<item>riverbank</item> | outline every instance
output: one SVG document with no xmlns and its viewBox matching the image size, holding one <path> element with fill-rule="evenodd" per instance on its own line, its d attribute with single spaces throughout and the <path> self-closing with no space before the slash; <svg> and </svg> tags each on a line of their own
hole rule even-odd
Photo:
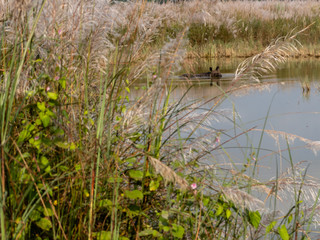
<svg viewBox="0 0 320 240">
<path fill-rule="evenodd" d="M 184 49 L 185 57 L 246 57 L 254 55 L 264 49 L 271 41 L 314 23 L 305 33 L 299 36 L 296 40 L 304 46 L 296 57 L 319 56 L 320 45 L 318 41 L 320 25 L 320 3 L 316 1 L 301 2 L 297 1 L 286 2 L 282 1 L 244 1 L 214 2 L 207 0 L 203 1 L 192 1 L 177 3 L 160 4 L 148 2 L 138 4 L 123 2 L 117 2 L 113 4 L 101 3 L 94 5 L 88 3 L 72 6 L 73 1 L 67 2 L 75 11 L 60 11 L 63 1 L 55 4 L 47 4 L 42 18 L 36 29 L 34 43 L 38 45 L 40 53 L 51 51 L 51 42 L 56 41 L 64 41 L 74 45 L 83 44 L 92 32 L 94 50 L 105 56 L 110 49 L 114 49 L 117 43 L 124 44 L 135 34 L 140 35 L 140 41 L 146 43 L 147 51 L 154 51 L 165 47 L 170 40 L 181 38 L 180 48 Z M 6 21 L 6 14 L 3 10 L 0 18 L 5 27 L 7 34 L 11 34 L 10 29 L 18 22 L 12 21 Z M 18 16 L 21 7 L 3 6 L 2 8 L 12 12 L 11 16 Z M 94 8 L 97 13 L 96 16 L 84 11 L 83 8 Z M 29 3 L 24 5 L 26 11 L 34 5 Z M 76 11 L 82 10 L 83 15 Z M 78 43 L 73 43 L 76 38 Z"/>
<path fill-rule="evenodd" d="M 210 43 L 199 46 L 192 46 L 194 47 L 189 46 L 185 56 L 187 58 L 209 58 L 207 59 L 214 58 L 246 58 L 251 57 L 263 51 L 267 47 L 259 43 L 255 45 L 252 43 L 248 43 L 240 41 L 239 42 L 235 42 L 227 44 L 214 44 Z M 316 58 L 320 58 L 320 44 L 308 44 L 302 45 L 297 44 L 299 51 L 290 55 L 290 58 L 307 58 L 311 57 Z"/>
</svg>

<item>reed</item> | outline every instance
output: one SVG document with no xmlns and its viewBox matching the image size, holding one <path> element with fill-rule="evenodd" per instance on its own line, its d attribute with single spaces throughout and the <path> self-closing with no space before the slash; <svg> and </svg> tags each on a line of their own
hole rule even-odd
<svg viewBox="0 0 320 240">
<path fill-rule="evenodd" d="M 229 115 L 220 111 L 219 105 L 229 93 L 222 93 L 222 98 L 208 100 L 217 103 L 210 109 L 203 109 L 204 104 L 201 100 L 192 102 L 186 100 L 187 92 L 177 101 L 170 100 L 174 88 L 169 77 L 179 69 L 182 60 L 212 40 L 211 57 L 224 55 L 215 51 L 224 47 L 226 51 L 238 40 L 257 42 L 262 48 L 268 40 L 263 36 L 256 37 L 254 27 L 278 18 L 277 26 L 282 26 L 285 12 L 288 22 L 304 20 L 302 29 L 318 15 L 317 2 L 297 6 L 291 3 L 271 2 L 241 2 L 240 8 L 234 3 L 213 3 L 209 1 L 193 1 L 176 4 L 159 4 L 142 1 L 133 3 L 98 1 L 57 0 L 53 1 L 0 1 L 1 53 L 0 59 L 1 167 L 0 205 L 1 239 L 210 239 L 271 238 L 303 236 L 308 237 L 311 223 L 319 223 L 317 195 L 318 183 L 308 178 L 302 168 L 295 166 L 270 181 L 262 182 L 246 172 L 254 163 L 248 163 L 238 168 L 230 160 L 229 167 L 219 165 L 207 166 L 202 162 L 207 158 L 215 162 L 218 151 L 228 157 L 224 144 L 253 129 L 245 130 L 237 136 L 231 136 L 227 131 L 214 129 L 209 121 L 220 117 L 232 119 Z M 245 75 L 257 76 L 258 70 L 273 70 L 282 59 L 283 53 L 288 57 L 295 48 L 288 42 L 303 35 L 299 32 L 274 42 L 260 55 L 252 58 L 251 65 L 240 65 L 236 81 Z M 283 215 L 278 214 L 251 193 L 258 190 L 267 195 L 266 200 L 274 201 L 286 197 L 293 198 L 292 209 Z M 263 133 L 301 140 L 317 152 L 319 143 L 290 134 L 262 129 Z M 135 82 L 143 78 L 148 81 L 138 99 L 132 99 L 130 94 Z M 304 31 L 316 35 L 317 22 Z M 283 31 L 287 34 L 293 27 L 289 24 Z M 206 131 L 205 136 L 198 136 L 197 131 Z M 267 34 L 272 32 L 277 28 L 273 25 Z M 247 35 L 240 30 L 247 27 Z M 306 6 L 314 10 L 308 12 Z"/>
<path fill-rule="evenodd" d="M 114 49 L 118 40 L 126 41 L 137 32 L 141 33 L 141 42 L 146 41 L 145 50 L 160 48 L 168 38 L 175 38 L 186 26 L 190 26 L 185 36 L 187 41 L 186 45 L 191 57 L 193 52 L 205 57 L 211 56 L 216 57 L 227 56 L 251 56 L 261 51 L 272 41 L 280 36 L 284 36 L 295 28 L 301 29 L 315 21 L 315 26 L 297 38 L 304 46 L 297 56 L 318 56 L 318 31 L 320 22 L 318 18 L 319 14 L 319 4 L 316 0 L 305 3 L 297 1 L 293 2 L 270 1 L 262 2 L 248 2 L 244 1 L 211 3 L 213 1 L 190 1 L 178 4 L 170 2 L 162 5 L 148 2 L 144 4 L 143 13 L 138 17 L 139 21 L 135 26 L 130 24 L 132 20 L 132 16 L 137 10 L 133 3 L 118 2 L 112 5 L 97 0 L 96 4 L 80 2 L 79 6 L 75 0 L 66 1 L 60 0 L 54 3 L 48 3 L 46 7 L 36 30 L 36 34 L 40 36 L 46 35 L 45 43 L 39 45 L 38 51 L 44 54 L 50 52 L 49 48 L 56 53 L 60 52 L 72 46 L 74 47 L 70 54 L 76 49 L 83 50 L 84 42 L 88 40 L 88 36 L 93 33 L 91 43 L 92 47 L 90 57 L 94 59 L 100 56 L 100 65 L 103 61 L 103 56 L 106 56 L 110 49 Z M 23 7 L 3 3 L 1 18 L 5 23 L 6 17 L 5 9 L 9 14 L 11 10 L 15 21 L 21 20 L 19 10 Z M 55 45 L 55 39 L 65 43 L 59 46 Z M 12 31 L 9 24 L 6 28 L 13 38 Z M 30 2 L 25 8 L 32 7 Z M 88 9 L 94 9 L 95 15 Z M 36 5 L 37 1 L 32 4 Z"/>
</svg>

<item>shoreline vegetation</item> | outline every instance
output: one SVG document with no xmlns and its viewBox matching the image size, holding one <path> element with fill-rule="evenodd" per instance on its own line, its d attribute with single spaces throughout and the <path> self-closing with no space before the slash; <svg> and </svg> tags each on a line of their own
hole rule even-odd
<svg viewBox="0 0 320 240">
<path fill-rule="evenodd" d="M 261 132 L 260 140 L 243 148 L 243 164 L 235 164 L 223 145 L 234 142 L 238 149 L 237 137 L 248 135 L 253 129 L 243 129 L 234 122 L 234 130 L 215 129 L 214 120 L 223 118 L 232 122 L 237 112 L 228 113 L 218 107 L 227 97 L 227 93 L 221 91 L 221 95 L 205 101 L 187 101 L 187 92 L 179 100 L 171 100 L 171 94 L 174 88 L 170 79 L 180 68 L 187 57 L 242 57 L 256 55 L 249 61 L 244 61 L 237 69 L 234 81 L 245 81 L 273 70 L 291 56 L 319 56 L 320 3 L 311 1 L 232 2 L 200 1 L 161 4 L 144 1 L 130 2 L 111 2 L 103 0 L 73 0 L 37 1 L 25 0 L 21 1 L 0 1 L 0 225 L 1 239 L 95 239 L 99 240 L 164 239 L 310 239 L 320 221 L 319 182 L 308 177 L 304 163 L 293 164 L 289 143 L 296 138 L 306 142 L 306 148 L 319 151 L 319 143 L 289 133 L 254 129 Z M 270 150 L 267 154 L 291 163 L 291 168 L 275 174 L 274 178 L 263 182 L 258 179 L 259 160 L 264 158 L 262 140 L 265 133 L 286 140 L 288 149 Z M 129 98 L 135 82 L 142 78 L 147 79 L 143 94 L 133 101 Z M 286 203 L 287 210 L 276 207 L 283 199 Z M 204 110 L 204 104 L 211 103 L 213 107 Z"/>
<path fill-rule="evenodd" d="M 105 12 L 105 16 L 98 20 L 96 16 L 91 16 L 92 23 L 87 22 L 82 26 L 73 21 L 81 20 L 80 15 L 69 16 L 56 12 L 51 16 L 47 16 L 47 20 L 39 24 L 37 34 L 42 35 L 47 25 L 55 24 L 52 30 L 47 32 L 47 37 L 51 36 L 55 31 L 59 31 L 61 40 L 72 35 L 72 31 L 80 28 L 86 34 L 97 27 L 90 24 L 107 24 L 103 28 L 105 36 L 105 44 L 109 47 L 114 47 L 115 41 L 134 25 L 130 20 L 135 11 L 144 11 L 139 18 L 138 31 L 143 31 L 147 38 L 149 50 L 162 48 L 169 39 L 175 39 L 179 34 L 184 33 L 183 42 L 187 58 L 200 57 L 210 58 L 229 57 L 250 57 L 260 52 L 278 37 L 285 36 L 295 29 L 301 29 L 313 23 L 313 27 L 296 39 L 302 44 L 300 51 L 291 57 L 320 57 L 320 45 L 318 39 L 318 34 L 320 27 L 320 21 L 318 17 L 320 13 L 320 4 L 316 1 L 238 1 L 218 2 L 208 1 L 191 1 L 179 3 L 172 3 L 160 4 L 147 2 L 142 9 L 135 8 L 133 3 L 117 2 L 109 6 L 99 3 Z M 0 17 L 0 22 L 7 23 L 7 16 L 4 11 Z M 72 24 L 74 28 L 68 28 L 64 24 Z M 13 10 L 11 15 L 22 15 Z M 58 9 L 50 9 L 50 11 L 58 11 Z M 1 9 L 11 9 L 5 6 Z M 91 17 L 88 13 L 85 17 Z"/>
</svg>

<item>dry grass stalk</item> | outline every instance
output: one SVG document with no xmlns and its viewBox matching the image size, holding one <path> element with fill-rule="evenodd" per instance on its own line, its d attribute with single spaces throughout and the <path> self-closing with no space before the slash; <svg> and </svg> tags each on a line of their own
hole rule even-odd
<svg viewBox="0 0 320 240">
<path fill-rule="evenodd" d="M 306 169 L 300 166 L 303 162 L 299 162 L 282 174 L 275 180 L 271 180 L 265 184 L 271 186 L 271 190 L 267 198 L 271 195 L 276 194 L 279 198 L 281 200 L 289 202 L 292 201 L 292 205 L 297 199 L 295 198 L 299 197 L 301 208 L 307 217 L 308 219 L 309 215 L 315 223 L 319 223 L 320 219 L 320 215 L 317 211 L 312 217 L 313 211 L 312 213 L 313 205 L 318 210 L 320 204 L 318 200 L 318 196 L 320 185 L 318 181 L 314 179 L 309 178 L 305 173 Z M 314 205 L 317 202 L 315 206 Z"/>
<path fill-rule="evenodd" d="M 221 190 L 226 198 L 231 201 L 237 206 L 239 206 L 243 208 L 249 209 L 253 211 L 260 210 L 264 208 L 264 202 L 255 197 L 237 188 L 231 188 L 222 187 Z"/>
<path fill-rule="evenodd" d="M 245 182 L 250 182 L 252 187 L 256 190 L 259 191 L 261 191 L 267 193 L 270 191 L 270 188 L 269 188 L 263 183 L 256 179 L 254 179 L 247 175 L 241 172 L 233 170 L 230 170 L 230 172 L 234 177 L 239 178 Z"/>
<path fill-rule="evenodd" d="M 308 29 L 313 23 L 301 30 L 295 33 L 290 33 L 285 37 L 281 37 L 277 39 L 268 46 L 263 52 L 256 55 L 243 61 L 238 67 L 235 74 L 234 82 L 243 79 L 251 79 L 255 81 L 260 82 L 259 77 L 271 72 L 275 71 L 279 64 L 284 63 L 292 53 L 298 53 L 298 49 L 295 45 L 301 45 L 296 38 L 297 36 Z"/>
<path fill-rule="evenodd" d="M 298 52 L 296 46 L 292 43 L 286 38 L 278 38 L 275 42 L 270 44 L 263 52 L 258 54 L 251 58 L 247 59 L 240 64 L 237 69 L 235 75 L 234 81 L 242 79 L 250 79 L 255 81 L 260 82 L 259 78 L 263 75 L 274 71 L 280 63 L 284 63 L 290 55 L 291 52 Z"/>
<path fill-rule="evenodd" d="M 148 158 L 153 167 L 157 173 L 158 173 L 163 177 L 166 182 L 171 182 L 178 185 L 182 190 L 186 190 L 189 189 L 189 185 L 187 181 L 183 178 L 178 175 L 169 167 L 157 159 L 150 156 Z"/>
<path fill-rule="evenodd" d="M 254 129 L 254 131 L 263 131 L 267 133 L 269 135 L 277 142 L 278 142 L 278 138 L 281 137 L 284 139 L 285 139 L 292 143 L 297 139 L 301 141 L 306 143 L 306 145 L 305 147 L 313 151 L 314 154 L 317 155 L 317 153 L 320 149 L 320 141 L 313 141 L 309 139 L 296 135 L 281 131 L 272 130 L 268 130 L 264 129 L 265 130 L 259 129 Z"/>
<path fill-rule="evenodd" d="M 259 92 L 268 91 L 270 92 L 272 84 L 273 85 L 278 85 L 278 83 L 276 82 L 262 82 L 258 84 L 242 84 L 238 87 L 235 88 L 231 90 L 233 96 L 242 97 L 240 96 L 245 96 L 253 92 Z"/>
</svg>

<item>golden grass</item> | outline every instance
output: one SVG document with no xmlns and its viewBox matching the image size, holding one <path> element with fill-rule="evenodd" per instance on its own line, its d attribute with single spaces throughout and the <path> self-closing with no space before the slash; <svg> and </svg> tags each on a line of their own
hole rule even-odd
<svg viewBox="0 0 320 240">
<path fill-rule="evenodd" d="M 91 58 L 95 59 L 95 67 L 104 68 L 107 56 L 118 44 L 126 44 L 136 33 L 140 36 L 134 47 L 139 52 L 140 47 L 147 44 L 152 45 L 156 43 L 156 48 L 161 47 L 168 38 L 173 38 L 186 26 L 191 26 L 185 37 L 187 41 L 188 57 L 199 55 L 203 57 L 231 57 L 236 56 L 241 57 L 252 56 L 261 50 L 273 39 L 284 35 L 296 26 L 301 29 L 317 18 L 320 14 L 320 3 L 316 1 L 299 2 L 301 1 L 287 2 L 280 1 L 250 2 L 245 1 L 213 2 L 208 0 L 186 2 L 177 4 L 169 3 L 161 5 L 149 2 L 131 3 L 118 2 L 114 4 L 110 4 L 106 1 L 99 0 L 94 2 L 70 0 L 60 0 L 56 1 L 48 1 L 36 31 L 35 42 L 41 57 L 48 57 L 52 51 L 58 55 L 68 52 L 69 57 L 64 61 L 69 61 L 72 66 L 76 55 L 81 55 L 81 49 L 86 49 L 87 44 L 86 40 L 91 37 Z M 0 6 L 0 25 L 5 23 L 5 33 L 14 40 L 15 33 L 14 26 L 19 22 L 28 18 L 31 25 L 32 21 L 32 13 L 27 11 L 38 6 L 36 1 L 10 1 L 1 1 Z M 320 24 L 318 20 L 315 26 L 306 35 L 301 37 L 305 46 L 300 56 L 319 56 L 318 31 Z M 202 26 L 200 32 L 194 32 L 198 27 Z M 64 43 L 57 46 L 57 42 Z"/>
</svg>

